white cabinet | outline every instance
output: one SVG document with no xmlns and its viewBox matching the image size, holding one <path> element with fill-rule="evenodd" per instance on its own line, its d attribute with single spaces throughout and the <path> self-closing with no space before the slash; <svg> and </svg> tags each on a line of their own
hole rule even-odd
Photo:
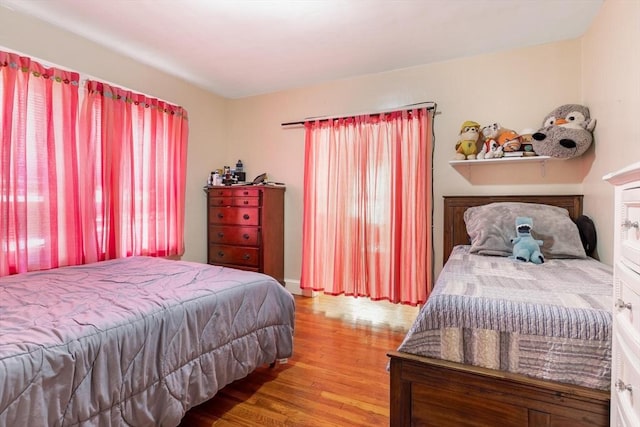
<svg viewBox="0 0 640 427">
<path fill-rule="evenodd" d="M 615 186 L 614 270 L 613 345 L 612 349 L 611 426 L 640 426 L 640 162 L 607 175 L 603 178 Z"/>
</svg>

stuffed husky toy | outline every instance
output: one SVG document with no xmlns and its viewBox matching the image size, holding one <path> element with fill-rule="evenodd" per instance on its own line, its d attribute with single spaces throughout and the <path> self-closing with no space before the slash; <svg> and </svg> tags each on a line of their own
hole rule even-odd
<svg viewBox="0 0 640 427">
<path fill-rule="evenodd" d="M 528 217 L 517 217 L 515 221 L 517 237 L 510 240 L 513 245 L 513 258 L 519 261 L 525 262 L 530 261 L 535 264 L 540 264 L 544 263 L 544 257 L 540 250 L 540 246 L 543 244 L 543 240 L 537 240 L 532 237 L 531 233 L 533 222 L 532 218 Z"/>
</svg>

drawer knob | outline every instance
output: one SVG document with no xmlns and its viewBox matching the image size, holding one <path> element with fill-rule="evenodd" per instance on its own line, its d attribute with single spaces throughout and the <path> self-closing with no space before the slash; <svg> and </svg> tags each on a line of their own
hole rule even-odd
<svg viewBox="0 0 640 427">
<path fill-rule="evenodd" d="M 218 253 L 218 257 L 221 258 L 225 257 L 224 256 L 224 252 L 223 251 L 219 251 Z"/>
<path fill-rule="evenodd" d="M 252 257 L 248 254 L 244 254 L 243 257 L 244 260 L 248 260 Z"/>
<path fill-rule="evenodd" d="M 251 236 L 247 233 L 244 233 L 242 237 L 246 240 L 248 240 L 250 237 Z"/>
<path fill-rule="evenodd" d="M 249 203 L 249 201 L 248 200 L 244 200 L 243 203 L 244 205 L 248 205 Z"/>
<path fill-rule="evenodd" d="M 626 304 L 622 299 L 617 299 L 615 303 L 615 307 L 620 310 L 626 309 L 631 310 L 632 308 L 632 304 L 627 302 Z"/>
<path fill-rule="evenodd" d="M 622 393 L 623 392 L 625 391 L 632 392 L 632 387 L 630 384 L 626 384 L 620 379 L 618 379 L 615 385 L 617 390 Z"/>
<path fill-rule="evenodd" d="M 219 238 L 223 238 L 224 237 L 224 233 L 222 232 L 218 232 L 217 235 Z"/>
<path fill-rule="evenodd" d="M 220 220 L 221 219 L 224 217 L 223 213 L 218 213 L 217 216 Z"/>
<path fill-rule="evenodd" d="M 637 229 L 639 228 L 639 224 L 638 221 L 631 222 L 627 218 L 622 225 L 622 227 L 627 229 L 631 228 L 635 228 Z"/>
<path fill-rule="evenodd" d="M 243 217 L 245 220 L 249 220 L 250 219 L 250 215 L 248 214 L 244 214 Z"/>
</svg>

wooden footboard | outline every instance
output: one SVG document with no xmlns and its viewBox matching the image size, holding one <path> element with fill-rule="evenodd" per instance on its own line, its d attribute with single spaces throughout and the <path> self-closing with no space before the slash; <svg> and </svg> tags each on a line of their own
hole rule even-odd
<svg viewBox="0 0 640 427">
<path fill-rule="evenodd" d="M 540 380 L 520 375 L 397 352 L 390 352 L 390 426 L 502 426 L 541 426 L 556 427 L 609 426 L 609 393 L 578 386 Z"/>
<path fill-rule="evenodd" d="M 521 375 L 397 352 L 390 352 L 390 426 L 474 426 L 495 427 L 512 426 L 516 427 L 529 426 L 562 427 L 609 426 L 610 393 L 561 383 L 535 379 Z M 542 203 L 567 209 L 570 217 L 575 220 L 582 212 L 582 195 L 562 195 L 542 196 L 453 196 L 444 198 L 443 260 L 446 262 L 453 247 L 459 244 L 470 244 L 464 220 L 464 212 L 468 207 L 484 205 L 488 203 L 513 201 L 531 203 Z"/>
</svg>

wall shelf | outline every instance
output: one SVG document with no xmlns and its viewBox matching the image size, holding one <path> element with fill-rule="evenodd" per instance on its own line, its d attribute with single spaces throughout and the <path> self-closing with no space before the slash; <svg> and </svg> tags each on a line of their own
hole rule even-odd
<svg viewBox="0 0 640 427">
<path fill-rule="evenodd" d="M 469 180 L 471 176 L 471 171 L 474 166 L 487 165 L 496 166 L 501 164 L 504 165 L 511 165 L 511 166 L 524 163 L 539 163 L 540 165 L 541 176 L 544 177 L 546 172 L 545 167 L 546 161 L 553 158 L 547 156 L 528 156 L 524 157 L 515 157 L 468 160 L 452 160 L 448 163 Z"/>
</svg>

